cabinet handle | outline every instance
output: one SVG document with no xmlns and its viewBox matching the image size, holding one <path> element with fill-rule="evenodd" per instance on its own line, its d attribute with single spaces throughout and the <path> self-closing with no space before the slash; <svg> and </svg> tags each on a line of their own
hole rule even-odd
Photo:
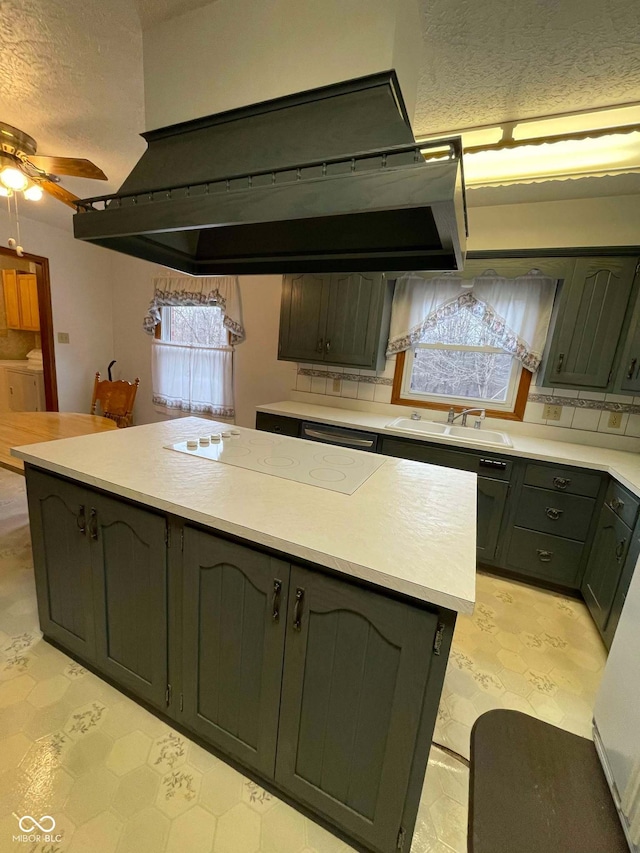
<svg viewBox="0 0 640 853">
<path fill-rule="evenodd" d="M 553 484 L 557 489 L 562 490 L 566 489 L 571 482 L 571 479 L 559 477 L 553 477 Z"/>
<path fill-rule="evenodd" d="M 537 549 L 537 553 L 540 561 L 543 562 L 550 562 L 553 556 L 553 552 L 546 550 L 541 549 Z"/>
<path fill-rule="evenodd" d="M 92 507 L 90 511 L 89 528 L 90 535 L 93 540 L 98 541 L 98 530 L 97 513 L 96 509 Z"/>
<path fill-rule="evenodd" d="M 622 557 L 626 543 L 626 539 L 621 539 L 616 548 L 616 558 L 619 563 Z"/>
<path fill-rule="evenodd" d="M 619 510 L 624 507 L 624 501 L 619 498 L 615 497 L 611 499 L 608 505 L 614 512 Z"/>
<path fill-rule="evenodd" d="M 304 589 L 300 588 L 296 588 L 296 593 L 294 609 L 293 628 L 298 631 L 301 631 L 302 617 L 302 610 L 304 594 Z"/>
<path fill-rule="evenodd" d="M 633 378 L 633 374 L 637 363 L 637 358 L 633 358 L 629 366 L 627 373 L 627 377 L 628 379 L 632 379 Z"/>
<path fill-rule="evenodd" d="M 561 372 L 564 360 L 564 353 L 560 353 L 558 357 L 558 359 L 555 373 L 559 373 Z"/>
<path fill-rule="evenodd" d="M 279 579 L 274 579 L 273 584 L 272 611 L 272 617 L 273 621 L 278 622 L 280 613 L 280 602 L 282 583 Z"/>
<path fill-rule="evenodd" d="M 551 507 L 546 507 L 546 513 L 547 517 L 552 520 L 558 520 L 563 513 L 563 510 L 557 508 Z"/>
<path fill-rule="evenodd" d="M 328 354 L 330 350 L 330 346 L 331 344 L 330 340 L 327 340 L 325 346 L 325 352 Z"/>
<path fill-rule="evenodd" d="M 86 533 L 86 510 L 84 505 L 80 505 L 78 513 L 76 519 L 76 523 L 79 530 L 80 534 L 85 535 Z"/>
<path fill-rule="evenodd" d="M 317 347 L 317 351 L 318 353 L 322 353 L 323 352 L 324 344 L 324 339 L 321 337 L 318 341 Z"/>
</svg>

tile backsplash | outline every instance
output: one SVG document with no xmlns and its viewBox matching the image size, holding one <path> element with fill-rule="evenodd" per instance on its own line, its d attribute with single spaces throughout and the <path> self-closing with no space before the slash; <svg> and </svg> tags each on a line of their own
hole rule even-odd
<svg viewBox="0 0 640 853">
<path fill-rule="evenodd" d="M 540 387 L 535 385 L 534 377 L 525 411 L 524 422 L 534 424 L 621 436 L 640 437 L 640 397 L 635 397 L 576 390 Z M 318 404 L 331 405 L 331 398 L 339 397 L 379 403 L 390 404 L 396 357 L 387 360 L 384 372 L 335 367 L 324 365 L 298 364 L 294 390 L 319 395 Z M 545 404 L 561 405 L 561 420 L 548 420 L 542 417 Z M 608 425 L 611 412 L 618 412 L 622 416 L 619 429 Z"/>
</svg>

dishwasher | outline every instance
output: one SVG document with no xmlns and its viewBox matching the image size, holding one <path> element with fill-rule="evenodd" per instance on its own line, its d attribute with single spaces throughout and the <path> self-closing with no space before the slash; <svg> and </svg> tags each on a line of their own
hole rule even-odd
<svg viewBox="0 0 640 853">
<path fill-rule="evenodd" d="M 309 422 L 303 422 L 300 433 L 300 437 L 309 440 L 367 451 L 376 452 L 378 441 L 378 434 Z"/>
</svg>

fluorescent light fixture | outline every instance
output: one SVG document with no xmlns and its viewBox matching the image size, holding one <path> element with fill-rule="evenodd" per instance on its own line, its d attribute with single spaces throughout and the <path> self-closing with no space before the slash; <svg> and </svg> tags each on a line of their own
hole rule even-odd
<svg viewBox="0 0 640 853">
<path fill-rule="evenodd" d="M 463 140 L 465 181 L 468 187 L 494 186 L 621 174 L 640 173 L 640 104 L 564 116 L 556 116 L 517 122 L 507 122 L 499 126 L 467 129 L 459 132 Z M 432 152 L 425 151 L 426 158 L 435 159 Z"/>
</svg>

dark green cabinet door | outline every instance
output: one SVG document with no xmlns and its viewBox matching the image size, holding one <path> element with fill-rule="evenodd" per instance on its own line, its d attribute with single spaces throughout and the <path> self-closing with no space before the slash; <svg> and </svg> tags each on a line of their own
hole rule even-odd
<svg viewBox="0 0 640 853">
<path fill-rule="evenodd" d="M 279 350 L 278 355 L 279 359 L 320 362 L 324 360 L 326 344 L 326 327 L 331 275 L 301 274 L 300 275 L 284 275 L 281 306 Z"/>
<path fill-rule="evenodd" d="M 168 641 L 167 636 L 167 555 L 165 537 L 166 523 L 164 518 L 149 511 L 90 492 L 88 530 L 91 541 L 95 599 L 97 650 L 97 664 L 105 673 L 143 699 L 160 708 L 166 707 Z"/>
<path fill-rule="evenodd" d="M 379 316 L 382 308 L 384 283 L 382 274 L 372 273 L 357 273 L 353 274 L 333 274 L 331 279 L 325 347 L 325 360 L 334 364 L 375 369 L 378 352 L 378 341 L 380 333 L 380 321 Z"/>
<path fill-rule="evenodd" d="M 183 581 L 183 663 L 184 723 L 209 742 L 246 765 L 269 777 L 274 774 L 284 643 L 289 566 L 279 560 L 204 532 L 187 527 L 185 531 Z"/>
<path fill-rule="evenodd" d="M 640 393 L 640 293 L 636 298 L 635 310 L 630 325 L 622 355 L 619 371 L 619 388 L 623 391 L 636 394 Z M 636 278 L 640 272 L 640 263 L 635 270 Z"/>
<path fill-rule="evenodd" d="M 494 560 L 496 553 L 500 529 L 506 503 L 509 486 L 508 482 L 478 476 L 477 485 L 478 492 L 477 507 L 477 552 L 478 560 Z"/>
<path fill-rule="evenodd" d="M 28 469 L 26 475 L 37 595 L 40 625 L 43 633 L 89 662 L 95 660 L 95 638 L 92 578 L 90 548 L 86 530 L 88 517 L 87 492 L 80 487 L 39 471 Z"/>
<path fill-rule="evenodd" d="M 558 317 L 554 330 L 544 380 L 544 385 L 573 386 L 603 389 L 608 386 L 624 317 L 626 313 L 635 273 L 636 258 L 585 258 L 577 260 L 572 277 L 563 287 Z"/>
<path fill-rule="evenodd" d="M 606 504 L 601 512 L 596 533 L 581 588 L 586 602 L 597 625 L 601 632 L 605 630 L 614 600 L 625 562 L 631 539 L 631 531 Z"/>
<path fill-rule="evenodd" d="M 294 566 L 291 575 L 276 777 L 282 788 L 375 850 L 394 852 L 401 823 L 415 744 L 429 675 L 437 620 L 434 614 Z"/>
</svg>

